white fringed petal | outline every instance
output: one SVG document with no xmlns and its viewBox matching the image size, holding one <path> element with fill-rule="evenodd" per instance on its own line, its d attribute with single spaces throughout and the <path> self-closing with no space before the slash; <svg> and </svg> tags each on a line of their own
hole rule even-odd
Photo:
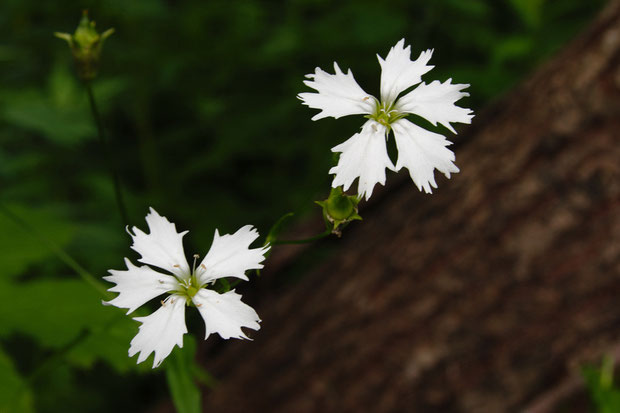
<svg viewBox="0 0 620 413">
<path fill-rule="evenodd" d="M 436 80 L 429 84 L 421 83 L 412 91 L 403 96 L 396 102 L 396 111 L 410 113 L 418 115 L 428 120 L 434 125 L 440 123 L 454 133 L 456 133 L 450 123 L 455 122 L 470 124 L 473 117 L 472 110 L 456 106 L 454 103 L 463 97 L 469 96 L 469 94 L 461 91 L 470 86 L 467 84 L 452 84 L 450 78 L 446 82 L 442 83 Z"/>
<path fill-rule="evenodd" d="M 119 293 L 119 295 L 105 304 L 128 309 L 127 315 L 132 312 L 142 305 L 154 298 L 168 291 L 176 289 L 178 285 L 177 279 L 170 275 L 160 273 L 147 266 L 134 266 L 129 259 L 125 258 L 127 270 L 108 270 L 111 275 L 102 277 L 106 280 L 117 285 L 109 289 L 109 291 Z"/>
<path fill-rule="evenodd" d="M 140 353 L 137 362 L 140 363 L 147 359 L 150 354 L 154 352 L 154 357 L 153 368 L 157 367 L 172 351 L 175 346 L 183 347 L 183 335 L 188 332 L 184 320 L 186 299 L 182 296 L 176 295 L 172 295 L 165 301 L 159 309 L 149 316 L 143 317 L 137 317 L 133 319 L 142 323 L 137 334 L 131 341 L 129 352 L 129 357 L 133 357 L 136 353 Z"/>
<path fill-rule="evenodd" d="M 188 279 L 190 276 L 190 269 L 185 256 L 182 242 L 182 238 L 188 231 L 177 233 L 175 224 L 168 221 L 165 217 L 161 216 L 152 207 L 145 218 L 151 233 L 147 234 L 134 226 L 130 234 L 133 239 L 133 245 L 130 247 L 141 255 L 140 262 L 158 267 L 168 271 L 183 279 Z"/>
<path fill-rule="evenodd" d="M 429 49 L 421 53 L 419 57 L 414 61 L 410 60 L 411 50 L 410 46 L 404 47 L 404 39 L 401 39 L 395 46 L 391 48 L 384 61 L 378 54 L 377 56 L 382 69 L 381 78 L 381 101 L 385 104 L 393 103 L 399 94 L 406 89 L 420 82 L 421 76 L 431 70 L 434 66 L 427 65 L 432 55 L 433 51 Z"/>
<path fill-rule="evenodd" d="M 356 114 L 371 114 L 375 107 L 375 98 L 365 92 L 356 82 L 350 69 L 346 74 L 342 72 L 337 63 L 334 63 L 335 74 L 330 74 L 317 67 L 314 74 L 309 74 L 305 76 L 309 79 L 303 82 L 309 87 L 316 90 L 319 93 L 301 93 L 297 96 L 303 103 L 311 108 L 322 110 L 311 119 L 316 120 L 327 117 L 331 117 L 338 118 L 344 116 Z"/>
<path fill-rule="evenodd" d="M 217 333 L 224 339 L 235 338 L 244 339 L 248 339 L 241 329 L 243 327 L 258 330 L 260 319 L 255 310 L 251 307 L 241 301 L 241 295 L 237 294 L 234 290 L 222 294 L 206 289 L 200 289 L 196 295 L 192 299 L 199 311 L 205 323 L 206 330 L 205 339 L 207 339 L 210 334 Z"/>
<path fill-rule="evenodd" d="M 400 119 L 392 124 L 398 150 L 398 159 L 395 169 L 399 170 L 403 167 L 409 168 L 410 176 L 420 191 L 422 187 L 426 193 L 432 193 L 431 187 L 437 188 L 434 176 L 434 169 L 440 170 L 449 179 L 450 174 L 460 172 L 453 162 L 455 158 L 454 153 L 446 147 L 452 143 L 442 135 L 428 131 L 404 119 Z"/>
<path fill-rule="evenodd" d="M 341 144 L 332 148 L 332 152 L 341 152 L 338 164 L 328 172 L 335 175 L 332 185 L 334 188 L 343 185 L 346 192 L 354 181 L 358 177 L 358 194 L 369 199 L 376 184 L 384 185 L 386 178 L 386 167 L 394 171 L 394 166 L 388 155 L 386 145 L 386 127 L 376 121 L 370 120 L 363 125 L 362 130 Z"/>
<path fill-rule="evenodd" d="M 216 279 L 226 277 L 236 277 L 247 281 L 248 279 L 244 272 L 253 269 L 259 269 L 263 268 L 264 253 L 269 249 L 268 247 L 258 248 L 249 248 L 250 244 L 256 240 L 259 236 L 258 232 L 250 224 L 241 228 L 235 234 L 227 234 L 220 236 L 218 231 L 216 230 L 211 248 L 196 271 L 199 281 L 201 285 Z"/>
</svg>

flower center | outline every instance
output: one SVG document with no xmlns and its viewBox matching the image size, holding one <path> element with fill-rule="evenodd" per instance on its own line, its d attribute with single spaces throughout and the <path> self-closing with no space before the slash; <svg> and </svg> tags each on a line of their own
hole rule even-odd
<svg viewBox="0 0 620 413">
<path fill-rule="evenodd" d="M 195 285 L 191 284 L 187 287 L 186 291 L 187 295 L 191 298 L 193 298 L 199 290 Z"/>
<path fill-rule="evenodd" d="M 374 113 L 366 116 L 368 118 L 374 120 L 379 123 L 389 128 L 392 123 L 406 115 L 397 112 L 392 103 L 389 104 L 376 101 L 376 105 Z"/>
<path fill-rule="evenodd" d="M 177 293 L 184 295 L 189 298 L 188 304 L 190 303 L 194 297 L 202 287 L 199 282 L 196 272 L 196 261 L 199 257 L 196 253 L 193 257 L 194 259 L 191 275 L 187 280 L 180 280 L 179 287 Z"/>
<path fill-rule="evenodd" d="M 201 287 L 198 283 L 197 277 L 193 273 L 192 276 L 187 280 L 180 281 L 176 290 L 176 294 L 184 295 L 191 300 L 197 294 Z"/>
</svg>

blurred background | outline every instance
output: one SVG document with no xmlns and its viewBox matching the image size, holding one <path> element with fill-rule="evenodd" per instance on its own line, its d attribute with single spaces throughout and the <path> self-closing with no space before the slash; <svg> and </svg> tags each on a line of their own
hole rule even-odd
<svg viewBox="0 0 620 413">
<path fill-rule="evenodd" d="M 101 31 L 113 27 L 116 31 L 104 44 L 101 67 L 93 86 L 125 194 L 130 224 L 145 228 L 144 217 L 150 205 L 191 234 L 185 238 L 186 253 L 206 253 L 216 227 L 224 234 L 251 223 L 263 233 L 283 214 L 294 210 L 299 221 L 320 215 L 312 201 L 326 198 L 331 180 L 327 173 L 333 159 L 329 149 L 352 135 L 361 125 L 359 117 L 311 122 L 314 111 L 302 106 L 295 94 L 306 90 L 301 80 L 317 66 L 330 71 L 334 60 L 344 69 L 351 68 L 359 84 L 368 92 L 378 95 L 380 70 L 375 54 L 384 55 L 403 36 L 416 55 L 428 48 L 435 48 L 432 62 L 436 67 L 425 80 L 453 78 L 455 83 L 469 83 L 471 97 L 458 103 L 479 113 L 574 36 L 603 7 L 603 0 L 531 0 L 351 1 L 297 0 L 287 2 L 122 0 L 54 2 L 3 0 L 0 6 L 0 204 L 13 215 L 0 213 L 0 404 L 12 403 L 16 411 L 66 412 L 151 411 L 169 398 L 163 373 L 126 357 L 129 343 L 138 325 L 114 309 L 101 306 L 99 296 L 56 256 L 48 243 L 61 248 L 97 277 L 123 266 L 123 257 L 135 258 L 118 211 L 84 88 L 76 76 L 68 44 L 52 36 L 57 31 L 73 33 L 85 8 Z M 20 227 L 19 219 L 36 229 L 38 236 Z"/>
</svg>

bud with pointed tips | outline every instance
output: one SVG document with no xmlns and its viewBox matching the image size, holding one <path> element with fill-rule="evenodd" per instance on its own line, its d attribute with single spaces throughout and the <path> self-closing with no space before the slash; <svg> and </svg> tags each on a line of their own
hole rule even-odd
<svg viewBox="0 0 620 413">
<path fill-rule="evenodd" d="M 54 35 L 59 38 L 67 41 L 72 52 L 79 77 L 85 81 L 93 80 L 97 75 L 102 47 L 105 40 L 115 31 L 112 27 L 100 34 L 95 30 L 95 22 L 89 20 L 87 10 L 85 10 L 78 26 L 74 34 L 56 32 Z"/>
</svg>

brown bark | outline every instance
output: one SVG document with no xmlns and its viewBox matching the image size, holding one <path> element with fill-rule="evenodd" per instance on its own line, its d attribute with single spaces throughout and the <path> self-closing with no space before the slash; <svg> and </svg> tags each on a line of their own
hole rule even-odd
<svg viewBox="0 0 620 413">
<path fill-rule="evenodd" d="M 346 229 L 342 240 L 325 242 L 302 255 L 328 256 L 291 287 L 263 290 L 258 309 L 264 321 L 253 343 L 232 343 L 205 363 L 223 382 L 206 397 L 205 410 L 223 412 L 316 412 L 320 411 L 425 412 L 454 412 L 553 411 L 580 386 L 579 369 L 585 362 L 599 362 L 601 355 L 620 344 L 620 48 L 620 1 L 614 1 L 587 32 L 530 78 L 522 87 L 479 117 L 463 135 L 455 153 L 461 172 L 448 181 L 441 178 L 438 190 L 431 196 L 420 193 L 407 177 L 392 178 L 396 183 L 376 196 L 377 201 L 363 212 L 364 221 Z M 261 280 L 284 279 L 293 269 L 283 268 Z"/>
</svg>

